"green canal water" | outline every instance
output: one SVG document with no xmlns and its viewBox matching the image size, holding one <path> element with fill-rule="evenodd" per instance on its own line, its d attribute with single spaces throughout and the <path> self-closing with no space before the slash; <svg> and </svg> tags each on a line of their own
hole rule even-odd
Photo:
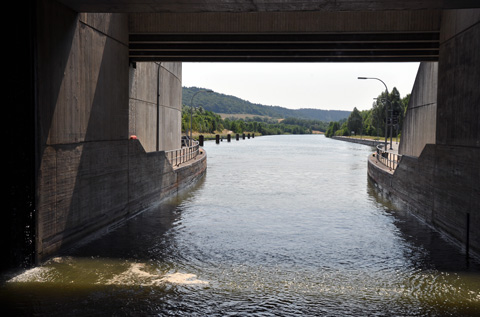
<svg viewBox="0 0 480 317">
<path fill-rule="evenodd" d="M 206 142 L 205 147 L 208 157 L 208 169 L 204 178 L 190 190 L 132 218 L 105 235 L 59 255 L 39 267 L 3 277 L 0 290 L 1 310 L 14 316 L 478 316 L 480 312 L 480 264 L 473 259 L 469 259 L 441 235 L 411 215 L 382 200 L 367 179 L 367 157 L 374 150 L 366 146 L 328 139 L 321 135 L 255 137 L 251 139 L 220 143 Z"/>
</svg>

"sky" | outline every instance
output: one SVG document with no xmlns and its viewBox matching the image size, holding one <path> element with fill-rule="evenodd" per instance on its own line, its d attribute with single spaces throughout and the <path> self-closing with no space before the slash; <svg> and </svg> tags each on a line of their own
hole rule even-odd
<svg viewBox="0 0 480 317">
<path fill-rule="evenodd" d="M 187 87 L 195 87 L 211 89 L 215 92 L 234 96 L 255 103 L 272 106 L 279 106 L 291 109 L 312 108 L 327 110 L 343 110 L 352 111 L 355 106 L 359 110 L 371 109 L 373 101 L 385 88 L 381 81 L 375 80 L 359 80 L 358 77 L 372 77 L 381 79 L 387 86 L 389 93 L 395 86 L 402 98 L 411 92 L 420 63 L 189 63 L 183 62 L 182 67 L 182 86 Z"/>
</svg>

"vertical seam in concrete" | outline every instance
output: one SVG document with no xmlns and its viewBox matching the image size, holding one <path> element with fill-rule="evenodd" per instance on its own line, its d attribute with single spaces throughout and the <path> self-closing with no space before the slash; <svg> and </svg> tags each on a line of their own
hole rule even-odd
<svg viewBox="0 0 480 317">
<path fill-rule="evenodd" d="M 156 123 L 156 151 L 160 151 L 160 71 L 162 67 L 162 63 L 161 62 L 157 63 L 159 64 L 155 63 L 157 66 L 157 83 L 156 87 L 157 91 L 156 101 L 156 110 L 157 114 Z"/>
</svg>

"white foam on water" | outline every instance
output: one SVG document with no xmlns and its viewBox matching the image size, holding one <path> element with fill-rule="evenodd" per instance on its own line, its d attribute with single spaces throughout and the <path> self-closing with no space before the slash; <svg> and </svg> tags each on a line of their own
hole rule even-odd
<svg viewBox="0 0 480 317">
<path fill-rule="evenodd" d="M 7 283 L 18 283 L 37 282 L 41 283 L 43 282 L 47 282 L 48 280 L 48 274 L 52 269 L 53 268 L 45 267 L 36 267 L 31 269 L 27 270 L 20 274 L 8 280 Z"/>
<path fill-rule="evenodd" d="M 127 267 L 120 274 L 115 274 L 106 267 L 96 273 L 96 280 L 90 282 L 99 285 L 150 286 L 159 286 L 167 284 L 186 285 L 197 285 L 202 286 L 210 284 L 207 281 L 199 280 L 195 274 L 176 272 L 166 274 L 156 268 L 145 263 L 127 263 Z M 6 282 L 13 283 L 23 283 L 32 282 L 41 283 L 52 282 L 57 278 L 62 279 L 63 271 L 51 266 L 46 265 L 33 268 L 15 276 Z M 74 275 L 79 275 L 84 271 L 88 273 L 92 268 L 84 262 L 78 262 L 71 258 L 67 257 L 57 257 L 52 259 L 47 263 L 51 265 L 60 264 L 68 264 L 69 274 L 73 268 Z M 119 267 L 126 264 L 117 264 L 110 268 L 117 272 Z M 77 282 L 72 279 L 71 283 Z M 109 278 L 104 277 L 109 276 Z"/>
<path fill-rule="evenodd" d="M 166 275 L 163 279 L 163 281 L 170 283 L 176 284 L 195 285 L 208 285 L 208 282 L 197 279 L 196 275 L 187 273 L 182 273 L 176 272 L 178 273 L 171 273 Z"/>
<path fill-rule="evenodd" d="M 130 285 L 153 286 L 158 286 L 167 283 L 185 285 L 208 285 L 208 282 L 197 279 L 196 275 L 187 273 L 170 273 L 165 275 L 161 274 L 147 272 L 146 264 L 142 263 L 132 263 L 128 269 L 122 273 L 115 276 L 104 283 L 108 285 Z"/>
</svg>

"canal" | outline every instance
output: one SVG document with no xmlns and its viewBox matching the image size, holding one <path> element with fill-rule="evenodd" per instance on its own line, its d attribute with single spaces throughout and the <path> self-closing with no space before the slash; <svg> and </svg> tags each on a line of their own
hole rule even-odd
<svg viewBox="0 0 480 317">
<path fill-rule="evenodd" d="M 328 139 L 321 135 L 291 135 L 287 136 L 267 136 L 231 142 L 206 142 L 204 147 L 208 155 L 208 167 L 206 176 L 190 190 L 130 219 L 106 234 L 54 258 L 43 265 L 16 275 L 3 277 L 0 293 L 1 309 L 19 316 L 325 316 L 476 316 L 480 311 L 480 264 L 472 259 L 467 259 L 454 245 L 413 216 L 396 208 L 379 196 L 367 178 L 367 156 L 374 150 L 370 147 Z"/>
</svg>

